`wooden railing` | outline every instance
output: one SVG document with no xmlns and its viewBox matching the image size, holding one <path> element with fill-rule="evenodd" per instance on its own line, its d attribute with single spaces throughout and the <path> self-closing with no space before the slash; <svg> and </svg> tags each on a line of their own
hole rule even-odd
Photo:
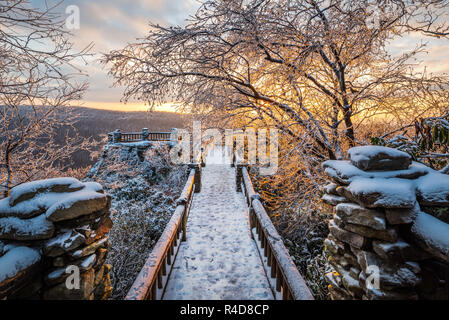
<svg viewBox="0 0 449 320">
<path fill-rule="evenodd" d="M 120 138 L 118 142 L 124 142 L 122 143 L 131 142 L 135 142 L 142 141 L 142 133 L 140 132 L 132 132 L 128 133 L 122 133 L 120 134 Z"/>
<path fill-rule="evenodd" d="M 171 133 L 169 132 L 151 132 L 150 131 L 148 140 L 151 141 L 170 141 L 171 137 Z"/>
<path fill-rule="evenodd" d="M 200 192 L 201 188 L 201 168 L 205 165 L 203 159 L 203 152 L 196 158 L 196 162 L 189 165 L 190 169 L 189 177 L 180 197 L 177 201 L 177 206 L 174 213 L 139 274 L 128 293 L 125 300 L 157 300 L 162 299 L 168 281 L 182 241 L 186 241 L 187 235 L 187 221 L 194 193 Z"/>
<path fill-rule="evenodd" d="M 147 128 L 143 128 L 141 132 L 126 132 L 122 133 L 120 130 L 116 130 L 108 134 L 109 142 L 118 143 L 129 143 L 143 141 L 171 141 L 171 132 L 149 132 Z"/>
<path fill-rule="evenodd" d="M 236 184 L 237 190 L 244 192 L 249 211 L 250 228 L 253 237 L 257 244 L 261 259 L 264 263 L 264 267 L 271 286 L 276 299 L 289 300 L 313 300 L 314 298 L 291 258 L 280 236 L 271 221 L 261 201 L 260 197 L 254 190 L 246 165 L 242 164 L 242 161 L 238 155 L 233 155 L 233 162 L 236 169 Z"/>
</svg>

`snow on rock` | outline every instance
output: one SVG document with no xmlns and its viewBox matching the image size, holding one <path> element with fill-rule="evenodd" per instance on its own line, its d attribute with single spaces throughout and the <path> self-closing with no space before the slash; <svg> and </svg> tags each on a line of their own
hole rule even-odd
<svg viewBox="0 0 449 320">
<path fill-rule="evenodd" d="M 444 174 L 434 171 L 428 175 L 420 178 L 417 182 L 417 188 L 418 198 L 420 202 L 424 205 L 431 206 L 449 206 L 449 175 Z"/>
<path fill-rule="evenodd" d="M 391 148 L 380 146 L 362 146 L 349 149 L 348 153 L 352 164 L 361 169 L 366 171 L 373 170 L 404 170 L 408 168 L 412 162 L 412 159 L 410 155 L 404 152 Z"/>
<path fill-rule="evenodd" d="M 48 239 L 52 237 L 55 229 L 53 223 L 47 220 L 44 214 L 37 217 L 28 220 L 24 220 L 14 217 L 0 218 L 0 239 L 25 241 L 28 240 L 37 240 Z"/>
<path fill-rule="evenodd" d="M 59 178 L 54 179 L 31 182 L 19 186 L 12 189 L 11 196 L 14 194 L 21 200 L 13 206 L 10 205 L 10 197 L 0 200 L 0 217 L 16 217 L 24 219 L 31 218 L 46 212 L 52 206 L 56 203 L 68 198 L 82 197 L 86 192 L 91 193 L 104 194 L 102 186 L 95 182 L 90 182 L 82 183 L 75 179 L 71 178 Z M 26 191 L 26 189 L 37 191 L 34 193 Z M 32 186 L 29 188 L 24 188 L 28 185 Z M 18 192 L 23 190 L 23 194 Z M 72 184 L 67 184 L 72 181 Z"/>
<path fill-rule="evenodd" d="M 73 250 L 85 243 L 86 238 L 81 234 L 73 230 L 59 235 L 56 237 L 46 242 L 45 246 L 43 247 L 43 251 L 46 256 L 55 257 L 61 255 L 65 253 Z"/>
<path fill-rule="evenodd" d="M 346 185 L 350 184 L 353 179 L 361 177 L 368 178 L 382 178 L 387 179 L 392 178 L 415 179 L 428 174 L 433 170 L 420 163 L 414 162 L 406 170 L 386 171 L 364 171 L 351 164 L 351 161 L 329 160 L 322 164 L 326 174 L 328 175 L 340 184 Z"/>
<path fill-rule="evenodd" d="M 351 182 L 347 189 L 358 203 L 363 206 L 370 208 L 413 208 L 416 202 L 415 189 L 414 185 L 407 180 L 394 178 L 390 179 L 376 179 L 358 178 Z"/>
<path fill-rule="evenodd" d="M 82 260 L 79 266 L 81 270 L 81 271 L 85 271 L 89 269 L 95 264 L 96 260 L 96 254 L 91 254 L 91 255 Z"/>
<path fill-rule="evenodd" d="M 349 200 L 347 198 L 340 196 L 329 194 L 325 194 L 322 198 L 322 200 L 323 202 L 334 206 L 341 203 L 349 202 Z"/>
<path fill-rule="evenodd" d="M 79 192 L 72 193 L 52 205 L 46 212 L 46 218 L 53 222 L 74 219 L 80 216 L 87 215 L 103 209 L 107 206 L 107 195 L 92 191 L 77 191 Z"/>
<path fill-rule="evenodd" d="M 360 206 L 356 204 L 350 203 L 341 203 L 336 206 L 336 213 L 344 222 L 349 223 L 357 224 L 365 226 L 372 228 L 376 230 L 385 230 L 386 228 L 385 214 L 377 210 L 367 209 Z"/>
<path fill-rule="evenodd" d="M 0 283 L 4 281 L 12 278 L 16 276 L 21 272 L 31 267 L 36 264 L 40 261 L 41 257 L 38 251 L 27 247 L 17 247 L 7 252 L 4 256 L 0 257 Z"/>
<path fill-rule="evenodd" d="M 327 185 L 323 188 L 323 190 L 326 194 L 333 195 L 340 195 L 337 192 L 338 185 L 334 183 L 331 183 Z"/>
<path fill-rule="evenodd" d="M 58 193 L 71 192 L 81 190 L 84 186 L 81 182 L 74 178 L 63 177 L 65 178 L 58 178 L 42 180 L 39 180 L 22 184 L 11 189 L 9 199 L 9 205 L 12 207 L 21 202 L 33 198 L 37 193 L 52 192 L 60 192 Z"/>
<path fill-rule="evenodd" d="M 430 215 L 420 211 L 413 225 L 412 229 L 412 233 L 420 239 L 424 241 L 428 246 L 438 251 L 445 256 L 449 256 L 449 225 Z"/>
<path fill-rule="evenodd" d="M 84 186 L 85 186 L 84 190 L 88 191 L 92 191 L 100 193 L 104 193 L 104 190 L 102 185 L 96 182 L 84 182 Z"/>
</svg>

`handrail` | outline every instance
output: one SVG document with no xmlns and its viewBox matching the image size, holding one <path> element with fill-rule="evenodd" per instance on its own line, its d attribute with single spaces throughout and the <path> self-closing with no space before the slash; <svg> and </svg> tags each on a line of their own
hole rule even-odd
<svg viewBox="0 0 449 320">
<path fill-rule="evenodd" d="M 150 132 L 145 128 L 140 132 L 122 132 L 118 129 L 108 134 L 108 138 L 110 142 L 117 143 L 124 143 L 144 141 L 171 141 L 171 137 L 172 133 L 170 132 Z"/>
<path fill-rule="evenodd" d="M 191 170 L 189 176 L 188 180 L 180 197 L 177 202 L 178 206 L 148 258 L 124 300 L 156 300 L 163 296 L 167 282 L 173 267 L 180 245 L 180 238 L 182 233 L 181 241 L 185 241 L 186 237 L 186 223 L 191 204 L 193 192 L 195 188 L 195 170 Z"/>
<path fill-rule="evenodd" d="M 275 295 L 281 295 L 283 300 L 312 300 L 314 299 L 306 283 L 297 269 L 279 234 L 275 228 L 262 203 L 259 196 L 254 190 L 246 165 L 242 164 L 241 161 L 236 161 L 236 186 L 238 191 L 244 191 L 245 196 L 249 210 L 249 216 L 251 232 L 255 241 L 258 243 L 258 249 L 268 276 L 275 280 L 273 284 L 269 281 Z M 237 155 L 233 159 L 241 160 Z M 262 258 L 266 257 L 266 262 Z"/>
<path fill-rule="evenodd" d="M 189 165 L 190 169 L 189 177 L 181 194 L 177 201 L 177 206 L 174 213 L 163 232 L 129 291 L 125 300 L 156 300 L 162 298 L 174 264 L 178 253 L 181 241 L 186 241 L 187 233 L 187 221 L 194 193 L 200 192 L 201 188 L 201 169 L 203 161 L 203 151 L 202 149 L 195 162 Z"/>
</svg>

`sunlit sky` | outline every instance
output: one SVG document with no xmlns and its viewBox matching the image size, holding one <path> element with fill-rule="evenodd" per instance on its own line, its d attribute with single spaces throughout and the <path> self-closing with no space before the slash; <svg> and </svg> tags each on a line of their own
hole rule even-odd
<svg viewBox="0 0 449 320">
<path fill-rule="evenodd" d="M 66 6 L 75 5 L 80 8 L 80 30 L 73 30 L 75 47 L 81 49 L 93 41 L 94 45 L 93 51 L 94 55 L 83 68 L 89 75 L 90 87 L 83 100 L 80 104 L 89 107 L 128 111 L 143 110 L 147 108 L 140 102 L 130 102 L 125 105 L 120 102 L 124 88 L 112 87 L 113 80 L 107 75 L 107 69 L 98 62 L 100 55 L 109 51 L 122 48 L 128 44 L 134 42 L 136 38 L 144 37 L 149 31 L 148 23 L 150 21 L 166 25 L 175 25 L 184 24 L 185 19 L 195 12 L 199 5 L 197 0 L 66 0 L 56 9 L 65 14 Z M 433 39 L 425 38 L 417 34 L 398 39 L 392 43 L 390 49 L 393 54 L 398 54 L 406 50 L 414 48 L 416 44 L 422 41 L 428 42 L 428 54 L 418 57 L 424 62 L 418 67 L 422 69 L 426 65 L 428 71 L 440 73 L 444 72 L 449 73 L 449 40 Z M 31 0 L 34 6 L 43 8 L 46 2 L 51 5 L 59 2 L 62 0 Z M 168 111 L 175 111 L 169 104 L 158 109 Z"/>
</svg>

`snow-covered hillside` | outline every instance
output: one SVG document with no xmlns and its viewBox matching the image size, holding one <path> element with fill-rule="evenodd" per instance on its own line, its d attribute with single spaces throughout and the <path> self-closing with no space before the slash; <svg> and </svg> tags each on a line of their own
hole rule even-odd
<svg viewBox="0 0 449 320">
<path fill-rule="evenodd" d="M 106 146 L 101 158 L 92 168 L 86 180 L 98 181 L 112 197 L 111 208 L 111 215 L 114 225 L 110 232 L 112 247 L 107 261 L 113 266 L 111 278 L 114 289 L 111 299 L 123 299 L 165 227 L 176 207 L 176 200 L 180 193 L 187 177 L 187 168 L 183 166 L 175 166 L 169 162 L 169 147 L 163 144 L 152 144 L 148 146 L 141 146 L 137 144 L 111 144 Z"/>
</svg>

